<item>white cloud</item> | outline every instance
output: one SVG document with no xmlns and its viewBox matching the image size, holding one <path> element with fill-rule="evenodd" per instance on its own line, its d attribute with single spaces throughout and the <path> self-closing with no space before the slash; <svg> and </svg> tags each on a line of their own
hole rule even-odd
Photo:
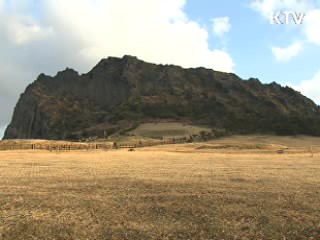
<svg viewBox="0 0 320 240">
<path fill-rule="evenodd" d="M 304 12 L 308 11 L 313 8 L 314 2 L 313 0 L 253 0 L 250 5 L 251 8 L 257 11 L 270 21 L 270 19 L 271 15 L 276 13 L 276 12 L 285 10 L 289 11 Z"/>
<path fill-rule="evenodd" d="M 320 71 L 318 71 L 311 79 L 303 81 L 299 84 L 294 86 L 291 86 L 296 89 L 302 93 L 302 94 L 307 96 L 314 100 L 319 106 L 320 104 Z"/>
<path fill-rule="evenodd" d="M 213 58 L 204 58 L 202 54 L 216 56 L 216 51 L 208 48 L 208 32 L 197 23 L 188 19 L 182 9 L 186 1 L 180 0 L 167 0 L 163 1 L 159 0 L 138 0 L 134 1 L 126 0 L 111 0 L 106 2 L 101 0 L 91 1 L 86 0 L 78 1 L 72 0 L 68 1 L 60 0 L 49 0 L 43 3 L 43 7 L 55 31 L 60 35 L 69 32 L 71 36 L 81 43 L 81 48 L 78 53 L 93 63 L 98 61 L 103 57 L 111 55 L 120 56 L 127 54 L 135 55 L 147 61 L 151 61 L 157 63 L 167 63 L 180 65 L 184 67 L 195 67 L 202 66 L 219 70 L 231 72 L 234 64 L 229 61 L 212 61 Z M 77 11 L 71 10 L 77 5 Z"/>
<path fill-rule="evenodd" d="M 15 103 L 22 90 L 42 72 L 51 75 L 67 67 L 72 67 L 81 72 L 87 72 L 102 58 L 113 56 L 121 57 L 126 54 L 134 55 L 143 60 L 158 63 L 180 65 L 184 67 L 205 67 L 232 73 L 234 65 L 233 60 L 227 52 L 219 49 L 210 49 L 208 42 L 209 35 L 207 30 L 194 21 L 190 20 L 184 11 L 185 0 L 67 0 L 49 0 L 45 1 L 25 0 L 0 1 L 0 66 L 6 66 L 0 73 L 0 101 L 7 103 L 0 118 L 0 127 L 8 123 Z M 35 8 L 40 14 L 34 16 Z"/>
<path fill-rule="evenodd" d="M 42 40 L 48 37 L 52 34 L 53 34 L 52 28 L 48 27 L 49 28 L 44 28 L 35 23 L 31 20 L 25 18 L 25 19 L 14 18 L 10 21 L 9 21 L 7 26 L 8 28 L 8 34 L 10 38 L 15 44 L 20 45 L 28 44 L 28 43 Z"/>
<path fill-rule="evenodd" d="M 304 19 L 304 23 L 303 23 L 305 27 L 304 30 L 304 32 L 308 40 L 309 41 L 316 44 L 320 45 L 320 30 L 319 32 L 320 24 L 320 9 L 316 9 L 307 13 L 307 14 Z"/>
<path fill-rule="evenodd" d="M 213 25 L 213 33 L 218 36 L 220 36 L 224 35 L 224 34 L 229 32 L 231 28 L 231 23 L 230 25 L 229 17 L 219 17 L 221 18 L 216 18 L 212 19 Z"/>
<path fill-rule="evenodd" d="M 268 17 L 273 13 L 276 8 L 278 0 L 254 0 L 250 5 L 253 9 L 261 13 L 263 16 Z"/>
<path fill-rule="evenodd" d="M 303 49 L 303 44 L 300 42 L 296 42 L 285 48 L 273 47 L 272 48 L 272 52 L 275 57 L 277 61 L 281 61 L 283 62 L 288 61 L 299 54 Z"/>
</svg>

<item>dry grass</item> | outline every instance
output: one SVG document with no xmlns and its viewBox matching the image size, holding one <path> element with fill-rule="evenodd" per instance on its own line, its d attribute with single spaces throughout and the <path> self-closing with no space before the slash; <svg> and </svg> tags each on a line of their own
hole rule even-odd
<svg viewBox="0 0 320 240">
<path fill-rule="evenodd" d="M 70 152 L 22 151 L 0 152 L 0 239 L 57 239 L 320 239 L 320 155 L 316 154 L 312 159 L 309 154 L 260 154 L 252 152 L 237 154 L 228 150 L 219 151 L 208 149 L 196 149 L 197 145 L 177 145 L 153 148 L 138 149 L 134 153 L 123 150 L 116 151 Z"/>
<path fill-rule="evenodd" d="M 212 143 L 228 144 L 233 143 L 243 144 L 247 143 L 256 144 L 265 144 L 284 145 L 292 147 L 298 146 L 299 147 L 301 146 L 320 145 L 320 138 L 318 137 L 305 136 L 301 135 L 295 136 L 280 136 L 266 135 L 249 135 L 245 136 L 241 135 L 234 135 L 236 136 L 231 136 L 217 139 L 212 141 Z"/>
</svg>

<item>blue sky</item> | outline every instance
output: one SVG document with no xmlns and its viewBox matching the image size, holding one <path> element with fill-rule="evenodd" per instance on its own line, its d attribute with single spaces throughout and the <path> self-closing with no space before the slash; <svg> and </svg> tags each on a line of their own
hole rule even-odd
<svg viewBox="0 0 320 240">
<path fill-rule="evenodd" d="M 245 79 L 256 77 L 266 84 L 275 81 L 283 85 L 289 85 L 320 104 L 320 66 L 318 58 L 320 54 L 320 0 L 226 0 L 222 1 L 214 0 L 44 0 L 0 0 L 0 100 L 2 107 L 2 115 L 0 115 L 0 138 L 11 119 L 13 109 L 21 93 L 41 73 L 53 75 L 67 67 L 73 68 L 81 73 L 87 72 L 102 58 L 113 56 L 134 55 L 143 60 L 156 63 L 179 65 L 185 67 L 205 67 L 220 71 L 233 72 Z M 302 24 L 298 25 L 291 22 L 287 25 L 270 24 L 270 16 L 280 11 L 292 11 L 305 14 Z"/>
<path fill-rule="evenodd" d="M 288 25 L 282 25 L 270 24 L 269 20 L 253 9 L 252 6 L 253 1 L 235 1 L 229 0 L 219 1 L 201 0 L 203 1 L 189 0 L 186 5 L 186 11 L 189 17 L 196 20 L 208 27 L 210 34 L 209 44 L 212 46 L 219 46 L 219 41 L 226 41 L 225 47 L 235 62 L 234 72 L 243 78 L 256 77 L 266 83 L 274 81 L 285 84 L 299 85 L 302 81 L 310 79 L 320 70 L 319 58 L 320 54 L 320 44 L 308 43 L 304 44 L 303 49 L 298 55 L 287 61 L 281 61 L 277 60 L 272 51 L 273 46 L 284 48 L 296 41 L 305 41 L 302 31 L 305 26 L 292 24 Z M 224 36 L 222 40 L 214 35 L 210 28 L 212 24 L 211 18 L 228 17 L 231 25 L 230 31 Z M 314 2 L 315 8 L 320 8 L 319 2 Z M 302 7 L 300 12 L 308 13 Z M 320 32 L 320 20 L 317 24 Z M 320 104 L 319 98 L 315 99 Z M 290 7 L 285 9 L 290 10 Z M 292 9 L 296 10 L 293 6 Z"/>
</svg>

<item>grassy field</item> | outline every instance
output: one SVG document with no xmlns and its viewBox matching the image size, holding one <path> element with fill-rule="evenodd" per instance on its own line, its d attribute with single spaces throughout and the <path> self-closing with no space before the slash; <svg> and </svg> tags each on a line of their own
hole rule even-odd
<svg viewBox="0 0 320 240">
<path fill-rule="evenodd" d="M 209 132 L 211 132 L 211 129 L 204 127 L 194 126 L 186 124 L 179 123 L 173 122 L 162 122 L 158 123 L 147 123 L 141 124 L 134 130 L 128 133 L 138 136 L 147 137 L 162 137 L 166 138 L 171 137 L 189 137 L 190 135 L 197 134 L 202 131 Z"/>
<path fill-rule="evenodd" d="M 26 151 L 12 151 L 0 152 L 0 239 L 249 239 L 320 239 L 320 155 L 316 152 L 312 158 L 308 152 L 290 154 L 260 153 L 249 149 L 241 152 L 237 149 L 219 149 L 207 147 L 216 144 L 240 144 L 236 137 L 229 139 L 221 139 L 219 143 L 203 143 L 145 148 L 130 152 L 123 150 L 68 152 Z M 290 145 L 290 138 L 263 140 L 270 147 L 275 140 L 277 145 Z M 300 146 L 313 144 L 318 140 L 310 138 L 293 143 Z M 256 143 L 255 137 L 248 137 L 246 144 Z"/>
</svg>

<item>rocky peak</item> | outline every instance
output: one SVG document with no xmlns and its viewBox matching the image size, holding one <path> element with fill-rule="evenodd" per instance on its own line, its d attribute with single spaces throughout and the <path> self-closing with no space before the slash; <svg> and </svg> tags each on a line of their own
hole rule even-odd
<svg viewBox="0 0 320 240">
<path fill-rule="evenodd" d="M 78 72 L 71 68 L 68 68 L 68 66 L 65 70 L 61 71 L 58 72 L 56 76 L 57 77 L 64 77 L 68 78 L 69 76 L 72 77 L 79 76 Z"/>
</svg>

